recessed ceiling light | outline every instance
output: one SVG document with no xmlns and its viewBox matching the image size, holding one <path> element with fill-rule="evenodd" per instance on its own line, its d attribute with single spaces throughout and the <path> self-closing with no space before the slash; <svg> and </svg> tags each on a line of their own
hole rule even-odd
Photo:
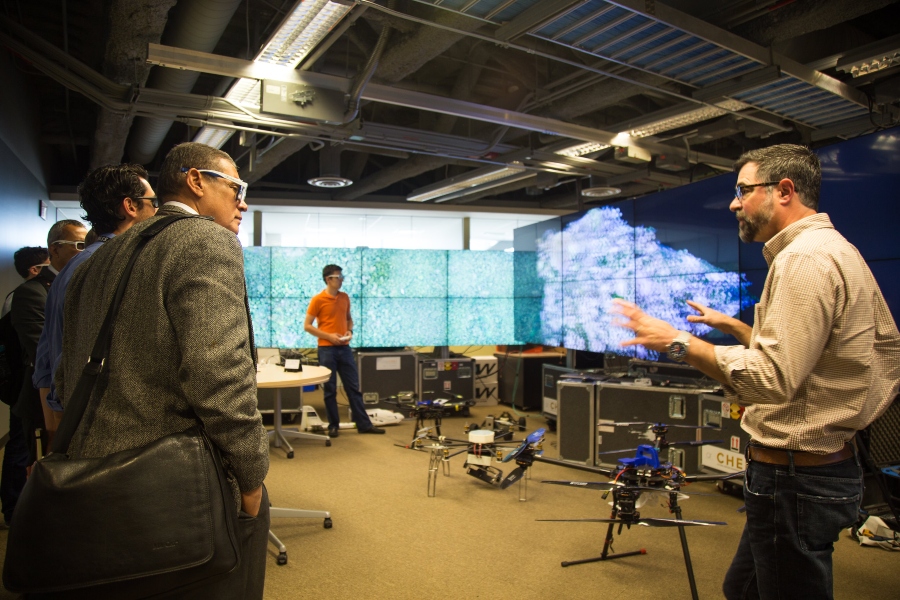
<svg viewBox="0 0 900 600">
<path fill-rule="evenodd" d="M 603 186 L 601 187 L 594 187 L 583 189 L 581 192 L 582 196 L 597 198 L 614 196 L 620 194 L 622 190 L 620 188 Z"/>
<path fill-rule="evenodd" d="M 320 176 L 308 180 L 307 183 L 313 186 L 325 188 L 340 188 L 352 185 L 353 181 L 347 178 L 336 176 Z"/>
</svg>

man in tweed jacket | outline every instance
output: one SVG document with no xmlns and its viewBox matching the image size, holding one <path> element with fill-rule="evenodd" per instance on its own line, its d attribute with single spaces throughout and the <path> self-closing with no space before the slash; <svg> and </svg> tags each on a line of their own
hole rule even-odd
<svg viewBox="0 0 900 600">
<path fill-rule="evenodd" d="M 75 387 L 128 260 L 138 242 L 138 234 L 164 215 L 192 213 L 204 216 L 175 221 L 150 241 L 136 262 L 113 329 L 109 361 L 94 390 L 93 395 L 68 451 L 71 457 L 97 457 L 145 445 L 164 436 L 200 424 L 222 454 L 241 513 L 242 560 L 239 569 L 200 595 L 218 598 L 262 598 L 269 513 L 262 483 L 268 469 L 268 439 L 257 408 L 254 351 L 246 301 L 242 252 L 236 236 L 242 213 L 248 209 L 243 200 L 247 185 L 239 181 L 233 160 L 225 153 L 202 144 L 188 143 L 176 146 L 164 160 L 156 190 L 163 204 L 156 215 L 109 241 L 77 269 L 69 285 L 65 305 L 63 357 L 54 382 L 64 403 Z"/>
</svg>

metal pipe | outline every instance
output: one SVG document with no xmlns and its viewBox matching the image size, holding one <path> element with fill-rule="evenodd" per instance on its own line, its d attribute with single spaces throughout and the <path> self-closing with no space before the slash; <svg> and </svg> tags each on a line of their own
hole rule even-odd
<svg viewBox="0 0 900 600">
<path fill-rule="evenodd" d="M 212 52 L 242 0 L 189 0 L 180 2 L 175 16 L 177 20 L 168 22 L 165 37 L 169 45 L 204 52 Z M 130 160 L 145 165 L 153 159 L 172 124 L 172 120 L 160 119 L 139 119 L 133 125 L 127 148 Z M 152 71 L 148 87 L 161 90 L 187 93 L 193 89 L 199 74 L 195 72 L 157 67 Z"/>
</svg>

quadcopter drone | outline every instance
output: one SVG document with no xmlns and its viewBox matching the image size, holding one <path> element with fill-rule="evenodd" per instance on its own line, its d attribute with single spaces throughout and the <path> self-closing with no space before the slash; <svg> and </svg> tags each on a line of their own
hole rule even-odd
<svg viewBox="0 0 900 600">
<path fill-rule="evenodd" d="M 683 471 L 669 462 L 660 461 L 659 451 L 675 444 L 703 445 L 716 442 L 667 442 L 665 436 L 670 426 L 662 423 L 633 422 L 613 424 L 619 426 L 647 425 L 656 438 L 654 445 L 644 444 L 638 445 L 633 456 L 618 459 L 615 467 L 611 468 L 581 466 L 541 457 L 535 459 L 541 461 L 600 474 L 610 478 L 610 482 L 582 481 L 543 481 L 552 484 L 601 491 L 604 500 L 612 494 L 612 509 L 610 518 L 567 519 L 539 519 L 543 521 L 568 522 L 599 522 L 609 524 L 601 555 L 593 558 L 561 562 L 563 567 L 579 564 L 609 560 L 646 553 L 645 549 L 622 553 L 613 553 L 614 529 L 618 526 L 617 536 L 633 525 L 653 527 L 678 527 L 689 581 L 693 599 L 697 600 L 697 590 L 684 528 L 688 526 L 724 526 L 726 522 L 683 519 L 679 499 L 688 497 L 682 493 L 682 488 L 693 482 L 721 480 L 741 476 L 743 472 L 720 475 L 685 475 Z M 674 519 L 643 517 L 638 509 L 654 494 L 662 494 L 666 499 L 666 507 Z M 606 453 L 622 453 L 627 451 L 619 450 Z"/>
<path fill-rule="evenodd" d="M 443 417 L 459 412 L 468 416 L 470 407 L 475 405 L 475 401 L 471 399 L 467 400 L 460 395 L 451 395 L 447 398 L 431 398 L 419 399 L 415 393 L 406 393 L 402 395 L 390 396 L 382 401 L 395 405 L 404 416 L 415 417 L 413 444 L 419 432 L 425 427 L 426 420 L 433 420 L 433 427 L 439 437 L 441 434 L 440 428 Z M 432 394 L 435 392 L 424 392 L 424 394 Z"/>
<path fill-rule="evenodd" d="M 545 432 L 543 428 L 534 431 L 521 441 L 496 441 L 494 432 L 489 430 L 473 429 L 468 431 L 468 440 L 460 440 L 434 434 L 435 427 L 427 427 L 420 430 L 410 444 L 400 447 L 429 452 L 430 456 L 428 471 L 428 497 L 436 496 L 437 471 L 440 467 L 445 477 L 450 475 L 449 460 L 455 456 L 466 453 L 466 460 L 464 465 L 468 474 L 484 482 L 502 489 L 506 489 L 516 482 L 520 482 L 519 500 L 524 502 L 527 489 L 522 486 L 528 469 L 542 452 L 542 443 Z M 504 478 L 503 471 L 493 465 L 494 461 L 504 463 L 515 461 L 516 467 Z"/>
</svg>

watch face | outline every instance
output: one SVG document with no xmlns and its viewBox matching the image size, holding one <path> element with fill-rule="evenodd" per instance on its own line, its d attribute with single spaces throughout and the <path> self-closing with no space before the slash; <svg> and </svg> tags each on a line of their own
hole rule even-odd
<svg viewBox="0 0 900 600">
<path fill-rule="evenodd" d="M 675 360 L 681 360 L 686 356 L 687 352 L 687 346 L 683 342 L 677 341 L 673 341 L 669 346 L 669 352 L 668 350 L 669 357 Z"/>
</svg>

